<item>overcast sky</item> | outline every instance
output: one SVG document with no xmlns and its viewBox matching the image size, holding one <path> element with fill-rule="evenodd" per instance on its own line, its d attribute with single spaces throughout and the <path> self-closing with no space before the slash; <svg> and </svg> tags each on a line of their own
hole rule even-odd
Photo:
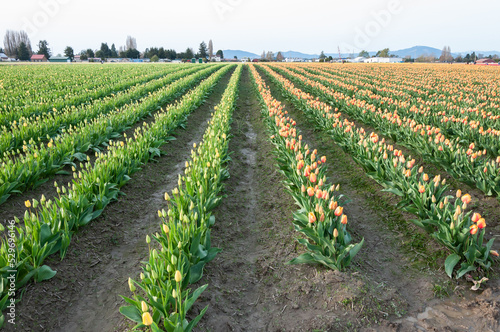
<svg viewBox="0 0 500 332">
<path fill-rule="evenodd" d="M 62 53 L 66 46 L 72 46 L 76 52 L 86 48 L 99 49 L 101 42 L 123 46 L 128 35 L 135 37 L 140 51 L 152 46 L 171 48 L 183 52 L 188 46 L 197 50 L 201 41 L 213 40 L 214 49 L 239 49 L 261 54 L 263 50 L 280 51 L 292 50 L 307 53 L 335 53 L 339 45 L 342 53 L 357 52 L 361 50 L 376 51 L 387 47 L 396 50 L 421 45 L 439 48 L 449 44 L 452 52 L 500 50 L 500 0 L 494 0 L 414 0 L 356 0 L 352 1 L 326 0 L 305 1 L 293 0 L 161 0 L 123 0 L 119 1 L 89 0 L 37 0 L 5 1 L 0 6 L 0 32 L 3 36 L 6 30 L 26 30 L 29 34 L 34 51 L 39 40 L 47 40 L 53 54 Z"/>
</svg>

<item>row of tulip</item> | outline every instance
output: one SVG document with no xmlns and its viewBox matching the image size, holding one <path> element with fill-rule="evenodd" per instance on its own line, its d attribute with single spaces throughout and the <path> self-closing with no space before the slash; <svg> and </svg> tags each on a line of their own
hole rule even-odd
<svg viewBox="0 0 500 332">
<path fill-rule="evenodd" d="M 22 287 L 32 279 L 38 282 L 52 278 L 56 272 L 43 263 L 48 256 L 59 252 L 62 259 L 64 257 L 71 240 L 72 234 L 79 228 L 84 226 L 100 215 L 105 207 L 118 196 L 120 188 L 130 180 L 130 175 L 140 170 L 141 165 L 160 155 L 159 147 L 167 141 L 171 132 L 185 122 L 189 113 L 198 107 L 220 79 L 231 67 L 225 66 L 200 83 L 197 88 L 189 92 L 177 103 L 170 106 L 156 114 L 154 123 L 144 125 L 135 130 L 134 139 L 128 138 L 120 142 L 111 142 L 106 153 L 100 153 L 92 166 L 89 162 L 83 166 L 81 171 L 73 173 L 74 180 L 65 187 L 60 187 L 55 183 L 59 196 L 52 201 L 42 196 L 40 200 L 26 201 L 27 210 L 24 216 L 24 225 L 20 225 L 20 220 L 16 218 L 16 232 L 14 253 L 9 251 L 9 244 L 6 237 L 2 237 L 0 248 L 0 287 L 3 291 L 1 297 L 0 304 L 5 304 L 8 297 L 8 282 L 9 270 L 16 270 L 16 289 Z M 12 255 L 14 254 L 16 265 L 10 265 Z"/>
<path fill-rule="evenodd" d="M 313 94 L 320 95 L 321 99 L 330 101 L 336 108 L 340 108 L 351 117 L 361 121 L 374 127 L 384 135 L 393 139 L 400 144 L 419 152 L 425 160 L 440 165 L 452 176 L 464 182 L 477 187 L 488 195 L 500 196 L 500 155 L 494 159 L 489 159 L 487 151 L 476 148 L 475 143 L 471 143 L 466 148 L 462 147 L 461 138 L 449 139 L 442 132 L 440 128 L 420 123 L 411 118 L 401 117 L 398 111 L 378 110 L 375 106 L 359 100 L 354 97 L 346 97 L 339 92 L 335 92 L 331 89 L 324 89 L 324 85 L 305 76 L 299 75 L 284 68 L 279 70 L 295 81 L 308 87 Z"/>
<path fill-rule="evenodd" d="M 298 242 L 306 246 L 309 251 L 290 261 L 289 264 L 309 263 L 322 264 L 332 269 L 340 270 L 349 265 L 352 259 L 362 247 L 364 241 L 354 244 L 347 228 L 347 215 L 343 213 L 342 195 L 335 196 L 338 186 L 328 184 L 326 176 L 326 156 L 318 157 L 317 150 L 311 152 L 307 144 L 302 142 L 302 135 L 298 135 L 295 121 L 289 117 L 282 104 L 273 97 L 269 89 L 253 65 L 250 65 L 251 72 L 263 106 L 262 113 L 271 135 L 271 141 L 276 147 L 280 170 L 286 179 L 285 184 L 300 208 L 294 215 L 294 226 L 297 231 L 306 235 L 307 239 L 299 239 Z"/>
<path fill-rule="evenodd" d="M 151 79 L 168 72 L 173 68 L 167 68 L 156 65 L 133 68 L 125 65 L 109 66 L 87 66 L 77 65 L 73 66 L 57 65 L 50 66 L 1 66 L 0 71 L 0 98 L 2 102 L 0 116 L 0 125 L 9 127 L 12 122 L 23 117 L 37 116 L 54 109 L 60 109 L 67 106 L 77 106 L 122 90 L 134 84 Z M 176 69 L 182 68 L 176 65 Z"/>
<path fill-rule="evenodd" d="M 286 97 L 321 129 L 329 133 L 336 142 L 352 155 L 355 161 L 364 167 L 367 175 L 383 186 L 385 190 L 402 197 L 399 207 L 416 215 L 418 219 L 412 221 L 427 232 L 436 240 L 445 246 L 452 252 L 445 261 L 445 271 L 451 277 L 454 269 L 460 261 L 460 266 L 456 273 L 457 278 L 478 268 L 489 269 L 493 260 L 492 255 L 498 256 L 498 252 L 491 250 L 494 238 L 484 244 L 486 221 L 479 214 L 466 210 L 472 199 L 469 194 L 463 195 L 459 189 L 455 197 L 446 194 L 448 187 L 438 174 L 431 180 L 422 167 L 415 166 L 415 159 L 405 156 L 402 151 L 390 146 L 374 132 L 367 134 L 363 128 L 357 128 L 355 124 L 346 119 L 329 105 L 320 101 L 315 97 L 296 88 L 292 82 L 273 71 L 268 66 L 262 66 L 268 77 L 276 83 Z"/>
<path fill-rule="evenodd" d="M 29 149 L 25 148 L 25 154 L 16 155 L 11 158 L 5 157 L 1 160 L 2 164 L 0 171 L 0 204 L 4 203 L 12 193 L 19 193 L 43 183 L 52 175 L 61 170 L 65 165 L 72 164 L 76 160 L 84 161 L 88 157 L 84 154 L 91 149 L 98 151 L 99 146 L 105 146 L 109 140 L 119 137 L 119 134 L 144 117 L 159 110 L 161 106 L 172 101 L 211 73 L 222 66 L 212 66 L 205 69 L 186 76 L 150 94 L 139 100 L 127 105 L 108 114 L 99 116 L 89 122 L 84 121 L 73 127 L 67 129 L 64 133 L 49 141 L 46 145 L 42 143 Z"/>
<path fill-rule="evenodd" d="M 201 279 L 205 264 L 212 260 L 220 250 L 211 246 L 210 228 L 216 222 L 211 212 L 220 202 L 219 194 L 223 186 L 222 182 L 228 177 L 227 164 L 230 159 L 228 155 L 229 132 L 232 113 L 235 107 L 242 66 L 238 66 L 231 78 L 220 102 L 216 107 L 205 133 L 202 142 L 191 151 L 191 158 L 186 164 L 183 176 L 179 175 L 178 186 L 172 190 L 171 196 L 165 192 L 165 198 L 168 203 L 168 212 L 163 209 L 158 211 L 158 215 L 161 220 L 161 231 L 151 236 L 147 236 L 146 241 L 149 247 L 149 258 L 143 265 L 139 280 L 129 279 L 129 285 L 132 297 L 122 296 L 128 305 L 120 308 L 120 312 L 129 319 L 137 324 L 136 328 L 148 327 L 153 331 L 191 331 L 207 310 L 206 306 L 196 318 L 189 323 L 185 316 L 195 301 L 208 285 L 201 286 L 193 292 L 187 287 Z"/>
<path fill-rule="evenodd" d="M 431 102 L 429 98 L 412 98 L 408 95 L 401 99 L 400 90 L 384 96 L 379 90 L 388 90 L 384 87 L 380 88 L 373 82 L 362 88 L 347 86 L 337 78 L 332 78 L 323 71 L 321 76 L 305 71 L 308 77 L 325 85 L 333 88 L 337 91 L 342 91 L 350 96 L 354 91 L 354 98 L 363 101 L 379 109 L 391 110 L 398 113 L 402 117 L 406 117 L 412 120 L 436 127 L 452 138 L 460 138 L 460 141 L 467 145 L 473 143 L 482 149 L 486 149 L 489 154 L 493 157 L 500 155 L 500 148 L 496 143 L 500 136 L 500 124 L 498 110 L 490 108 L 488 112 L 484 110 L 480 113 L 477 107 L 473 108 L 468 107 L 464 109 L 459 103 L 445 102 L 438 104 Z M 300 67 L 295 69 L 300 71 L 304 74 Z M 462 116 L 468 109 L 467 116 Z M 377 90 L 375 94 L 372 90 Z"/>
<path fill-rule="evenodd" d="M 185 76 L 202 68 L 197 66 L 196 68 L 183 70 L 171 69 L 169 73 L 163 74 L 161 78 L 153 77 L 147 83 L 139 82 L 134 86 L 129 89 L 125 89 L 116 94 L 111 95 L 103 98 L 94 100 L 90 103 L 77 106 L 77 107 L 69 105 L 59 110 L 55 109 L 51 112 L 47 112 L 39 116 L 32 118 L 22 118 L 13 122 L 9 129 L 5 128 L 0 134 L 0 153 L 5 155 L 4 152 L 11 151 L 22 148 L 25 150 L 40 142 L 49 140 L 57 135 L 62 133 L 64 129 L 72 127 L 85 120 L 89 121 L 103 114 L 106 114 L 114 110 L 146 96 L 150 93 Z"/>
<path fill-rule="evenodd" d="M 343 80 L 347 80 L 357 85 L 369 86 L 379 94 L 391 89 L 410 95 L 419 102 L 435 109 L 440 109 L 445 112 L 459 110 L 461 114 L 465 114 L 472 119 L 484 121 L 487 126 L 489 122 L 498 124 L 499 115 L 497 111 L 500 106 L 500 95 L 498 91 L 498 82 L 495 69 L 491 70 L 479 67 L 468 68 L 463 66 L 451 67 L 436 65 L 426 66 L 373 67 L 369 68 L 355 67 L 346 69 L 342 68 Z M 321 67 L 321 71 L 338 75 L 340 71 L 333 67 Z"/>
</svg>

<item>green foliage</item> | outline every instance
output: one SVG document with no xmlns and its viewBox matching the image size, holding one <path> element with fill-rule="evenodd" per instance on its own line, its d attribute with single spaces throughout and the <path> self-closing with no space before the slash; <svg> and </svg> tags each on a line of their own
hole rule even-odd
<svg viewBox="0 0 500 332">
<path fill-rule="evenodd" d="M 360 51 L 362 52 L 359 52 L 358 56 L 361 57 L 369 58 L 370 56 L 368 51 L 364 50 Z"/>
<path fill-rule="evenodd" d="M 43 54 L 48 59 L 50 58 L 51 54 L 50 48 L 48 46 L 48 42 L 45 40 L 40 40 L 38 44 L 38 46 L 39 50 L 38 50 L 37 54 Z"/>
<path fill-rule="evenodd" d="M 72 47 L 68 46 L 65 49 L 64 53 L 66 57 L 69 57 L 73 62 L 74 56 L 74 51 Z"/>
<path fill-rule="evenodd" d="M 19 45 L 18 49 L 17 54 L 18 59 L 22 61 L 29 61 L 30 59 L 30 53 L 28 48 L 24 42 L 21 42 Z"/>
<path fill-rule="evenodd" d="M 390 57 L 389 52 L 389 48 L 384 48 L 386 49 L 379 50 L 376 54 L 377 57 Z"/>
<path fill-rule="evenodd" d="M 151 57 L 150 61 L 153 62 L 158 62 L 159 61 L 159 57 L 157 55 L 153 55 L 155 56 Z"/>
</svg>

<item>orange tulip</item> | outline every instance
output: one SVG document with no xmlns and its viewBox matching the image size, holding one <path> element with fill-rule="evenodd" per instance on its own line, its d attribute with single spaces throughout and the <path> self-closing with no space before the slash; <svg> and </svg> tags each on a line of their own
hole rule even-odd
<svg viewBox="0 0 500 332">
<path fill-rule="evenodd" d="M 485 219 L 484 218 L 480 218 L 477 223 L 477 227 L 480 229 L 482 229 L 486 227 Z"/>
<path fill-rule="evenodd" d="M 337 217 L 342 215 L 343 211 L 343 207 L 342 206 L 338 206 L 335 210 L 334 214 L 336 215 L 334 216 L 338 216 Z"/>
<path fill-rule="evenodd" d="M 346 223 L 347 225 L 347 217 L 344 213 L 341 218 L 341 223 L 345 225 Z"/>
<path fill-rule="evenodd" d="M 474 213 L 471 219 L 474 223 L 478 222 L 481 218 L 481 215 L 478 213 Z"/>
<path fill-rule="evenodd" d="M 419 185 L 419 191 L 420 193 L 424 193 L 425 191 L 425 186 L 421 185 Z"/>
<path fill-rule="evenodd" d="M 317 181 L 317 177 L 315 173 L 311 173 L 309 177 L 309 179 L 311 183 L 315 183 Z"/>
<path fill-rule="evenodd" d="M 314 196 L 314 188 L 310 187 L 307 188 L 307 193 L 310 197 Z"/>
<path fill-rule="evenodd" d="M 461 199 L 463 203 L 468 204 L 470 204 L 471 200 L 471 196 L 468 194 L 464 194 L 466 195 L 463 195 Z"/>
<path fill-rule="evenodd" d="M 308 216 L 309 222 L 310 223 L 312 224 L 313 223 L 316 221 L 316 217 L 314 213 L 315 212 L 309 212 Z"/>
<path fill-rule="evenodd" d="M 470 234 L 472 235 L 476 234 L 478 230 L 478 226 L 476 224 L 472 224 L 474 225 L 470 226 Z"/>
<path fill-rule="evenodd" d="M 337 202 L 332 199 L 329 204 L 329 209 L 331 210 L 335 210 L 337 207 Z"/>
</svg>

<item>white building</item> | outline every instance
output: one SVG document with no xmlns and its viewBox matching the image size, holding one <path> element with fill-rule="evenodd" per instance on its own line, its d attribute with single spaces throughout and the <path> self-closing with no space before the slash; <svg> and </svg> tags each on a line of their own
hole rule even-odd
<svg viewBox="0 0 500 332">
<path fill-rule="evenodd" d="M 373 58 L 368 58 L 363 62 L 368 63 L 403 63 L 404 61 L 404 59 L 400 58 L 394 58 L 376 57 L 371 57 Z"/>
<path fill-rule="evenodd" d="M 367 58 L 363 57 L 357 57 L 354 59 L 348 59 L 345 61 L 349 62 L 356 63 L 361 63 L 366 62 Z"/>
</svg>

